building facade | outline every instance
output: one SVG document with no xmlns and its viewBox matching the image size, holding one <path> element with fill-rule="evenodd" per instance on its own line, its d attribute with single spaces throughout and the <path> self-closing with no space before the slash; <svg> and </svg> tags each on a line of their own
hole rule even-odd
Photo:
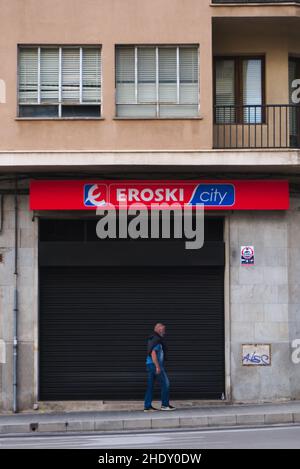
<svg viewBox="0 0 300 469">
<path fill-rule="evenodd" d="M 201 401 L 255 402 L 300 399 L 300 368 L 298 351 L 300 340 L 300 190 L 299 179 L 300 157 L 300 2 L 293 1 L 151 0 L 94 0 L 36 1 L 0 0 L 1 13 L 0 76 L 0 190 L 1 198 L 0 257 L 0 411 L 36 408 L 113 408 L 140 405 L 144 390 L 145 338 L 156 321 L 166 322 L 169 334 L 169 370 L 175 400 L 192 403 Z M 205 246 L 196 252 L 185 250 L 179 240 L 99 240 L 95 235 L 96 213 L 81 191 L 96 185 L 123 189 L 129 186 L 160 189 L 199 186 L 207 184 L 212 192 L 231 186 L 237 199 L 221 206 L 205 200 Z M 254 264 L 248 259 L 242 247 L 254 248 Z"/>
</svg>

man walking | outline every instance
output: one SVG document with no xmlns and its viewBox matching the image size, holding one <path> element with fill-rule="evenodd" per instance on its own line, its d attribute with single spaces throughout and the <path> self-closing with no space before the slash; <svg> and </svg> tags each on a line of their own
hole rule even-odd
<svg viewBox="0 0 300 469">
<path fill-rule="evenodd" d="M 146 365 L 148 375 L 147 378 L 147 390 L 145 395 L 144 408 L 145 413 L 158 410 L 152 406 L 154 382 L 156 378 L 159 380 L 161 388 L 161 402 L 162 400 L 161 410 L 168 411 L 175 410 L 175 407 L 171 406 L 169 402 L 169 388 L 170 386 L 168 377 L 164 367 L 164 361 L 166 354 L 166 345 L 164 339 L 166 329 L 165 325 L 161 323 L 156 323 L 153 334 L 148 339 Z"/>
</svg>

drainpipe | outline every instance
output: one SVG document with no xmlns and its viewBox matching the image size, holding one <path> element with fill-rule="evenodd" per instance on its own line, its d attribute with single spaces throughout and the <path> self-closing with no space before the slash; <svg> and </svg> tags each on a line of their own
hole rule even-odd
<svg viewBox="0 0 300 469">
<path fill-rule="evenodd" d="M 17 405 L 17 374 L 18 352 L 18 181 L 16 176 L 15 183 L 14 205 L 15 217 L 15 247 L 14 270 L 14 279 L 15 283 L 14 290 L 14 298 L 13 321 L 13 412 L 16 413 L 18 412 Z"/>
</svg>

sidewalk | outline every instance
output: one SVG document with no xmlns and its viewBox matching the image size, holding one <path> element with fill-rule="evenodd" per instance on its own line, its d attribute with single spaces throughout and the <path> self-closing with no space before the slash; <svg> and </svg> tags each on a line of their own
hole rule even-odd
<svg viewBox="0 0 300 469">
<path fill-rule="evenodd" d="M 206 406 L 195 408 L 183 408 L 170 412 L 159 412 L 147 414 L 142 411 L 115 411 L 51 413 L 24 413 L 8 415 L 0 415 L 0 435 L 20 433 L 24 434 L 33 433 L 68 432 L 120 431 L 127 430 L 154 430 L 168 429 L 214 427 L 222 426 L 288 424 L 300 422 L 300 401 L 291 401 L 293 402 L 270 404 L 248 404 L 216 406 Z"/>
</svg>

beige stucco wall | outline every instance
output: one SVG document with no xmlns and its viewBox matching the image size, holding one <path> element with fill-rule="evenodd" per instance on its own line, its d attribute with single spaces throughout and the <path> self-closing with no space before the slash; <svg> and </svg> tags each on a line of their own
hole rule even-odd
<svg viewBox="0 0 300 469">
<path fill-rule="evenodd" d="M 1 39 L 0 44 L 0 78 L 6 83 L 6 104 L 0 104 L 0 150 L 180 150 L 209 149 L 212 145 L 212 16 L 227 16 L 230 11 L 234 16 L 257 15 L 279 15 L 296 16 L 300 9 L 296 7 L 212 7 L 209 0 L 125 0 L 63 0 L 25 0 L 0 0 L 1 13 L 0 18 Z M 42 120 L 37 121 L 17 120 L 17 44 L 102 44 L 103 94 L 103 120 L 58 121 Z M 115 120 L 115 79 L 114 60 L 115 44 L 200 44 L 200 119 L 154 120 Z M 257 37 L 240 27 L 240 32 L 244 35 L 242 41 L 233 34 L 223 36 L 221 27 L 216 34 L 214 49 L 220 52 L 231 49 L 237 52 L 249 49 L 253 52 L 264 49 L 267 55 L 267 95 L 271 102 L 287 99 L 287 50 L 300 53 L 299 34 L 288 27 L 279 37 L 277 27 L 271 24 L 268 35 L 264 36 L 264 27 Z M 273 71 L 281 79 L 272 84 Z"/>
<path fill-rule="evenodd" d="M 0 130 L 0 149 L 129 149 L 189 149 L 210 146 L 211 136 L 211 41 L 211 23 L 209 19 L 209 2 L 201 1 L 201 9 L 198 0 L 191 0 L 188 9 L 185 1 L 179 0 L 125 0 L 66 0 L 54 0 L 50 2 L 45 0 L 7 1 L 1 0 L 2 10 L 0 19 L 1 41 L 0 49 L 1 77 L 7 84 L 7 104 L 0 107 L 0 118 L 2 122 Z M 35 121 L 15 121 L 17 104 L 16 92 L 17 84 L 17 44 L 31 44 L 102 44 L 103 96 L 103 121 Z M 201 115 L 204 120 L 115 120 L 114 58 L 115 44 L 200 44 L 200 68 L 207 71 L 201 74 Z"/>
</svg>

